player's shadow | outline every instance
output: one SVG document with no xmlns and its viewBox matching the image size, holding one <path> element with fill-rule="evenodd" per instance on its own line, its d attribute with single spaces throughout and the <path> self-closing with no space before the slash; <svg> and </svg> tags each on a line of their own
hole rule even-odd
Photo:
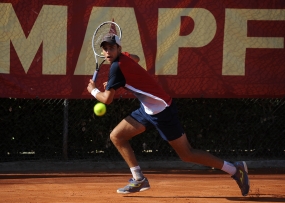
<svg viewBox="0 0 285 203">
<path fill-rule="evenodd" d="M 190 196 L 139 196 L 131 195 L 133 196 L 127 195 L 123 197 L 130 198 L 152 198 L 156 199 L 165 198 L 173 199 L 177 198 L 198 199 L 226 199 L 230 201 L 247 202 L 285 202 L 285 196 L 278 196 L 270 195 L 274 197 L 263 197 L 262 198 L 262 194 L 258 194 L 260 195 L 256 197 L 219 197 L 215 196 L 211 197 L 210 196 L 208 197 Z M 268 196 L 268 194 L 265 195 Z"/>
<path fill-rule="evenodd" d="M 246 201 L 246 202 L 250 201 L 255 202 L 285 202 L 285 198 L 283 197 L 262 197 L 258 196 L 256 197 L 229 197 L 225 198 L 231 201 L 237 201 L 241 202 Z"/>
</svg>

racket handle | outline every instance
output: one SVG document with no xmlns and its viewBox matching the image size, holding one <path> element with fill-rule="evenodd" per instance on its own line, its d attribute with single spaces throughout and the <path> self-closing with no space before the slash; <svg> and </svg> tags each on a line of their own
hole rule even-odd
<svg viewBox="0 0 285 203">
<path fill-rule="evenodd" d="M 99 70 L 99 68 L 105 61 L 105 59 L 100 63 L 99 67 L 98 65 L 96 62 L 96 68 L 92 78 L 93 82 L 95 82 L 97 75 L 97 74 Z"/>
<path fill-rule="evenodd" d="M 95 82 L 97 74 L 97 71 L 95 71 L 92 78 L 93 82 Z"/>
</svg>

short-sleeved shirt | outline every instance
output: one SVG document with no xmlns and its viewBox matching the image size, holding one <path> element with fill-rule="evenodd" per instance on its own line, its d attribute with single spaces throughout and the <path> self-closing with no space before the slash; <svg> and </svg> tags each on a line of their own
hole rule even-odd
<svg viewBox="0 0 285 203">
<path fill-rule="evenodd" d="M 106 88 L 108 90 L 113 89 L 117 90 L 118 88 L 123 87 L 131 91 L 139 100 L 142 104 L 146 113 L 152 115 L 162 112 L 166 107 L 170 106 L 172 99 L 155 80 L 150 74 L 131 58 L 129 53 L 125 52 L 119 55 L 111 65 L 109 75 L 108 82 Z"/>
</svg>

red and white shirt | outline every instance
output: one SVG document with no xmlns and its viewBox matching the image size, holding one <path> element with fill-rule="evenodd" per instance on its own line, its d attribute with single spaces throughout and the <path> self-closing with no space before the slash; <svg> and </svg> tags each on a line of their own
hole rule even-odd
<svg viewBox="0 0 285 203">
<path fill-rule="evenodd" d="M 156 114 L 162 111 L 172 103 L 172 99 L 154 79 L 148 72 L 143 69 L 140 65 L 130 58 L 130 54 L 126 52 L 120 54 L 120 56 L 112 63 L 110 68 L 108 82 L 106 88 L 108 90 L 113 88 L 115 90 L 121 87 L 123 87 L 133 92 L 133 94 L 137 97 L 144 107 L 145 112 L 150 115 Z"/>
</svg>

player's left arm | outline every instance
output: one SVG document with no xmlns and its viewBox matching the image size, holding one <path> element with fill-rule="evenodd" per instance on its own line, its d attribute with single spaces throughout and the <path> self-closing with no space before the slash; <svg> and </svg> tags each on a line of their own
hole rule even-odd
<svg viewBox="0 0 285 203">
<path fill-rule="evenodd" d="M 136 62 L 138 63 L 140 60 L 139 56 L 138 56 L 135 54 L 131 54 L 128 52 L 121 52 L 124 54 L 135 61 Z"/>
<path fill-rule="evenodd" d="M 134 61 L 138 63 L 140 60 L 139 56 L 138 56 L 134 54 L 130 54 L 130 58 L 134 60 Z"/>
</svg>

